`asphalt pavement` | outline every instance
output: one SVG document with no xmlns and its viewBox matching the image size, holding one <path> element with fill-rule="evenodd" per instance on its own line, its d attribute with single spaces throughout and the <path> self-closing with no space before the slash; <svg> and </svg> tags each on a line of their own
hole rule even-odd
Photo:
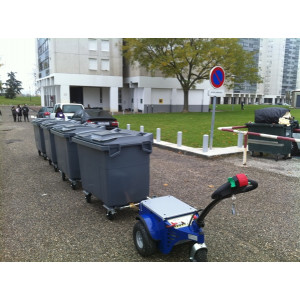
<svg viewBox="0 0 300 300">
<path fill-rule="evenodd" d="M 63 181 L 59 172 L 55 172 L 53 167 L 39 155 L 35 143 L 33 125 L 29 122 L 14 122 L 9 107 L 1 106 L 0 129 L 0 261 L 5 262 L 188 262 L 190 244 L 177 245 L 168 256 L 158 253 L 150 257 L 144 258 L 137 253 L 133 242 L 132 231 L 138 211 L 134 209 L 126 209 L 118 211 L 113 221 L 106 219 L 106 210 L 99 199 L 92 197 L 91 203 L 86 203 L 82 189 L 72 190 L 68 181 Z M 150 157 L 150 196 L 158 196 L 171 195 L 197 208 L 203 208 L 208 204 L 215 189 L 237 173 L 245 173 L 259 184 L 257 189 L 248 193 L 236 195 L 236 215 L 231 214 L 232 200 L 226 199 L 213 209 L 206 219 L 205 236 L 208 252 L 208 261 L 213 262 L 297 262 L 300 258 L 300 159 L 296 158 L 278 162 L 270 158 L 253 158 L 248 156 L 247 166 L 242 166 L 242 154 L 226 157 L 221 156 L 210 159 L 186 155 L 155 147 Z M 36 115 L 31 109 L 30 114 Z"/>
</svg>

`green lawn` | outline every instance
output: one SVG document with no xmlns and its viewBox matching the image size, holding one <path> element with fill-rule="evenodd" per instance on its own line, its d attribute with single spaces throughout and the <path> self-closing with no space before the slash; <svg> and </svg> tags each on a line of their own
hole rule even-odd
<svg viewBox="0 0 300 300">
<path fill-rule="evenodd" d="M 152 132 L 155 139 L 156 135 L 156 128 L 161 128 L 161 140 L 173 143 L 177 143 L 177 132 L 182 130 L 183 141 L 183 145 L 194 147 L 202 147 L 202 143 L 203 135 L 206 134 L 210 135 L 211 121 L 212 113 L 158 113 L 156 114 L 134 114 L 116 115 L 117 120 L 118 118 L 120 128 L 126 128 L 126 124 L 130 124 L 132 130 L 139 130 L 142 124 L 145 132 Z M 246 105 L 244 110 L 241 110 L 240 105 L 217 105 L 216 111 L 213 147 L 222 147 L 237 146 L 237 134 L 217 130 L 218 127 L 233 126 L 243 125 L 249 121 L 254 122 L 254 110 L 266 107 L 270 107 L 270 105 Z M 295 118 L 296 120 L 300 120 L 300 110 L 295 109 L 291 109 L 291 113 Z"/>
<path fill-rule="evenodd" d="M 152 132 L 156 139 L 156 129 L 161 127 L 161 140 L 173 143 L 177 143 L 177 132 L 182 130 L 183 141 L 183 145 L 194 147 L 202 147 L 203 134 L 210 135 L 211 121 L 212 113 L 158 113 L 154 114 L 120 114 L 116 115 L 121 128 L 126 128 L 126 124 L 130 124 L 132 130 L 139 130 L 142 124 L 145 132 Z M 230 133 L 217 130 L 218 127 L 233 126 L 243 125 L 250 121 L 254 122 L 254 110 L 266 107 L 270 107 L 270 105 L 245 105 L 245 109 L 242 111 L 240 105 L 217 105 L 216 110 L 213 147 L 220 147 L 237 146 L 237 134 Z M 21 105 L 26 104 L 30 106 L 34 105 L 41 106 L 41 101 L 40 97 L 19 97 L 15 99 L 7 99 L 0 95 L 0 105 Z M 300 121 L 300 109 L 291 109 L 291 113 L 296 119 Z"/>
<path fill-rule="evenodd" d="M 16 105 L 20 104 L 21 106 L 25 104 L 26 104 L 29 106 L 40 106 L 41 104 L 41 97 L 39 96 L 18 96 L 17 98 L 13 99 L 8 99 L 3 96 L 0 96 L 0 105 Z"/>
</svg>

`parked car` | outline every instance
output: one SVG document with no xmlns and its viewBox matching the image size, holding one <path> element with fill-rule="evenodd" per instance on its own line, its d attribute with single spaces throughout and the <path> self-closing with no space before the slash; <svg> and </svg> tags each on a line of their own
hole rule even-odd
<svg viewBox="0 0 300 300">
<path fill-rule="evenodd" d="M 56 103 L 54 106 L 53 111 L 50 115 L 50 118 L 53 119 L 55 118 L 56 111 L 59 106 L 62 110 L 64 114 L 66 119 L 71 119 L 71 118 L 74 114 L 75 113 L 81 110 L 84 110 L 84 108 L 82 104 L 72 103 Z"/>
<path fill-rule="evenodd" d="M 79 121 L 82 123 L 88 123 L 101 125 L 106 126 L 106 129 L 110 130 L 116 128 L 120 125 L 119 124 L 116 118 L 115 118 L 107 111 L 105 111 L 99 108 L 86 108 L 86 109 L 76 112 L 71 119 L 74 120 Z"/>
<path fill-rule="evenodd" d="M 50 118 L 50 115 L 53 111 L 53 107 L 45 106 L 44 107 L 40 107 L 42 108 L 38 111 L 37 116 L 37 118 Z"/>
</svg>

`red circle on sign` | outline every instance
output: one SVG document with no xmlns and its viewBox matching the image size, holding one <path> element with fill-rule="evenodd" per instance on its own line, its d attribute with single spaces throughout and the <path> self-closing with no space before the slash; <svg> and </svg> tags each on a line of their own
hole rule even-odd
<svg viewBox="0 0 300 300">
<path fill-rule="evenodd" d="M 215 88 L 219 88 L 224 84 L 225 78 L 225 73 L 222 67 L 217 66 L 212 69 L 210 73 L 210 81 L 211 85 Z"/>
</svg>

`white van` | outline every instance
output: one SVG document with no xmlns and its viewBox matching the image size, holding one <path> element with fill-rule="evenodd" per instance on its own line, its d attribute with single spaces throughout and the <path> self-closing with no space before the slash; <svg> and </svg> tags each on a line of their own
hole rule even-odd
<svg viewBox="0 0 300 300">
<path fill-rule="evenodd" d="M 53 119 L 55 118 L 56 111 L 59 106 L 62 110 L 65 116 L 66 120 L 71 118 L 74 114 L 76 112 L 81 111 L 79 110 L 84 110 L 84 106 L 82 104 L 72 103 L 56 103 L 54 106 L 53 111 L 54 112 L 50 114 L 50 118 Z"/>
</svg>

